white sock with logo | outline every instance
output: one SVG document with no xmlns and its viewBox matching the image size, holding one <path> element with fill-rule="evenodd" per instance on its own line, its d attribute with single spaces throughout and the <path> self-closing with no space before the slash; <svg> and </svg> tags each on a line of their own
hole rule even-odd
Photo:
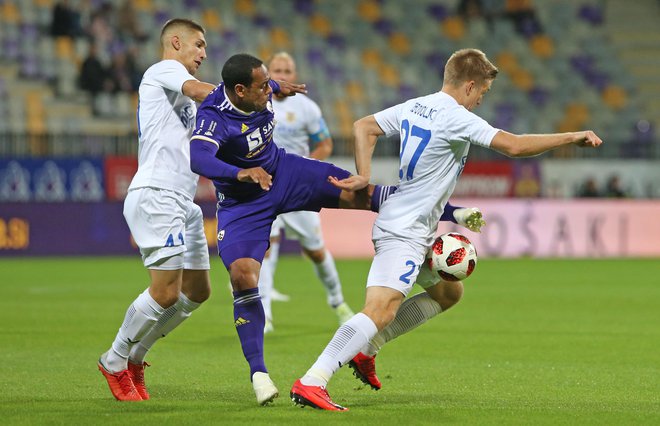
<svg viewBox="0 0 660 426">
<path fill-rule="evenodd" d="M 113 372 L 117 372 L 127 368 L 127 361 L 131 347 L 140 341 L 154 325 L 165 311 L 151 296 L 148 289 L 142 292 L 129 307 L 126 313 L 123 323 L 120 328 L 112 345 L 112 349 L 108 351 L 106 359 L 104 360 L 106 368 Z"/>
<path fill-rule="evenodd" d="M 331 340 L 317 360 L 301 379 L 302 385 L 315 386 L 321 386 L 325 387 L 332 376 L 338 369 L 354 357 L 373 337 L 378 331 L 376 325 L 368 316 L 363 313 L 358 313 L 345 323 L 340 326 Z"/>
<path fill-rule="evenodd" d="M 177 327 L 191 315 L 192 311 L 198 308 L 201 304 L 190 300 L 185 294 L 180 293 L 178 301 L 173 305 L 165 310 L 151 329 L 140 341 L 131 348 L 128 359 L 132 364 L 142 364 L 147 353 L 157 340 L 164 337 Z"/>
</svg>

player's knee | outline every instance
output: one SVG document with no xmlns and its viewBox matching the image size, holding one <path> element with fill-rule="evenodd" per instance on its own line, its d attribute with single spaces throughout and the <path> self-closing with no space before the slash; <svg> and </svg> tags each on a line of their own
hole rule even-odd
<svg viewBox="0 0 660 426">
<path fill-rule="evenodd" d="M 211 292 L 210 286 L 201 286 L 193 289 L 189 291 L 183 291 L 187 298 L 196 303 L 202 303 L 209 299 Z"/>
<path fill-rule="evenodd" d="M 260 263 L 253 259 L 240 259 L 230 264 L 230 278 L 232 286 L 235 291 L 241 291 L 256 288 L 258 284 L 258 276 L 260 267 Z"/>
<path fill-rule="evenodd" d="M 150 293 L 153 299 L 164 309 L 168 308 L 173 305 L 178 301 L 179 295 L 179 290 L 173 286 L 163 287 L 156 287 L 152 286 L 150 289 Z"/>
<path fill-rule="evenodd" d="M 396 310 L 389 307 L 385 307 L 365 306 L 362 312 L 370 318 L 374 323 L 379 331 L 384 328 L 393 321 L 396 315 Z"/>
</svg>

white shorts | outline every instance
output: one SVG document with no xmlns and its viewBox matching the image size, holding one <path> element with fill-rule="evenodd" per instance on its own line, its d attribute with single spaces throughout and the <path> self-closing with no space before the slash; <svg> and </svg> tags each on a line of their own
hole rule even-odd
<svg viewBox="0 0 660 426">
<path fill-rule="evenodd" d="M 203 214 L 200 207 L 187 198 L 173 191 L 146 187 L 129 191 L 125 200 L 123 213 L 135 241 L 140 250 L 144 264 L 147 268 L 173 270 L 179 269 L 210 270 L 209 250 L 204 230 Z"/>
<path fill-rule="evenodd" d="M 284 228 L 288 239 L 298 240 L 303 248 L 310 250 L 317 250 L 324 247 L 324 242 L 321 229 L 320 216 L 318 212 L 308 211 L 296 211 L 280 214 L 272 224 L 270 237 L 280 236 L 280 230 Z"/>
<path fill-rule="evenodd" d="M 367 279 L 367 287 L 376 286 L 388 287 L 403 293 L 406 297 L 417 280 L 421 268 L 427 268 L 425 260 L 428 249 L 425 245 L 406 240 L 393 236 L 388 236 L 374 240 L 375 254 Z M 427 274 L 423 274 L 424 284 L 429 287 Z"/>
</svg>

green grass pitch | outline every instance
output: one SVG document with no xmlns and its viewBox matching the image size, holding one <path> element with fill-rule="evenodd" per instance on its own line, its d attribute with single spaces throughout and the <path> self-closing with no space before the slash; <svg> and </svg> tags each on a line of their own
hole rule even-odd
<svg viewBox="0 0 660 426">
<path fill-rule="evenodd" d="M 334 400 L 351 408 L 346 414 L 295 408 L 287 397 L 291 385 L 314 361 L 338 325 L 309 263 L 297 257 L 282 257 L 276 279 L 278 289 L 293 296 L 289 303 L 274 303 L 275 332 L 266 336 L 266 362 L 282 396 L 270 407 L 258 407 L 255 401 L 232 320 L 231 298 L 227 286 L 227 276 L 218 259 L 213 259 L 213 296 L 189 320 L 154 347 L 148 358 L 147 382 L 153 399 L 140 403 L 116 403 L 95 364 L 99 355 L 109 347 L 129 303 L 147 286 L 147 275 L 137 257 L 123 258 L 27 259 L 0 259 L 0 416 L 2 424 L 138 424 L 142 425 L 353 424 L 366 425 L 453 424 L 613 424 L 660 424 L 660 261 L 656 260 L 482 260 L 466 285 L 465 297 L 457 306 L 383 348 L 376 364 L 384 387 L 378 393 L 360 385 L 347 367 L 339 371 L 328 386 Z M 356 309 L 361 308 L 369 260 L 337 261 L 347 300 Z"/>
</svg>

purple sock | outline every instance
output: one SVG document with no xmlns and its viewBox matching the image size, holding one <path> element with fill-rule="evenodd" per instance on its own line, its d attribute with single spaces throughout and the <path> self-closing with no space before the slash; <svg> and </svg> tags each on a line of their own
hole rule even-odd
<svg viewBox="0 0 660 426">
<path fill-rule="evenodd" d="M 455 223 L 457 223 L 456 219 L 455 219 L 453 214 L 455 210 L 462 207 L 453 206 L 448 202 L 447 202 L 444 209 L 443 213 L 440 219 L 440 221 L 449 221 Z"/>
<path fill-rule="evenodd" d="M 257 288 L 233 292 L 234 300 L 234 316 L 236 329 L 239 337 L 244 355 L 250 367 L 250 378 L 256 372 L 267 372 L 263 354 L 265 316 L 260 296 Z"/>
<path fill-rule="evenodd" d="M 371 205 L 370 207 L 371 211 L 378 212 L 383 202 L 391 195 L 397 191 L 398 187 L 393 185 L 391 186 L 375 185 L 371 200 Z"/>
</svg>

